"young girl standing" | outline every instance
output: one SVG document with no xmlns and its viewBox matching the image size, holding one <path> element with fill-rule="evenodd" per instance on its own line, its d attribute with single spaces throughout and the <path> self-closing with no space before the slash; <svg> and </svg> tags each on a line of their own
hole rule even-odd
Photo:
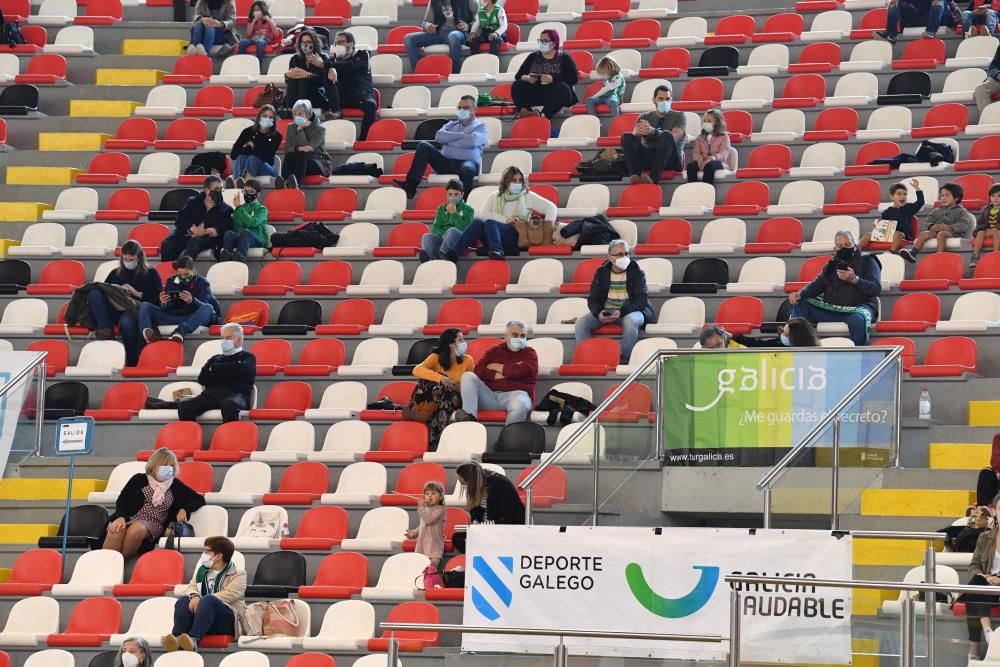
<svg viewBox="0 0 1000 667">
<path fill-rule="evenodd" d="M 604 86 L 587 100 L 588 113 L 597 116 L 597 106 L 602 103 L 608 106 L 612 117 L 619 115 L 619 106 L 623 97 L 626 84 L 625 79 L 621 72 L 619 64 L 612 57 L 606 56 L 599 60 L 595 68 L 596 73 L 605 80 Z"/>
<path fill-rule="evenodd" d="M 406 537 L 410 539 L 416 539 L 415 552 L 426 555 L 430 560 L 431 566 L 436 572 L 440 565 L 444 548 L 444 531 L 446 515 L 446 509 L 443 503 L 444 495 L 444 489 L 438 481 L 430 481 L 425 484 L 423 492 L 423 498 L 418 501 L 418 514 L 420 518 L 419 529 L 406 531 Z"/>
</svg>

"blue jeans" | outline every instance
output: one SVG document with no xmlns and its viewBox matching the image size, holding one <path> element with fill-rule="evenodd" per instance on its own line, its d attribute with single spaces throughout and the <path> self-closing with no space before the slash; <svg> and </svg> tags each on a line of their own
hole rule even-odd
<svg viewBox="0 0 1000 667">
<path fill-rule="evenodd" d="M 263 247 L 257 238 L 250 232 L 245 230 L 238 233 L 232 230 L 229 230 L 224 233 L 223 240 L 223 248 L 231 252 L 236 249 L 240 256 L 240 261 L 245 261 L 247 255 L 250 248 L 255 247 Z"/>
<path fill-rule="evenodd" d="M 463 232 L 453 227 L 445 230 L 442 236 L 431 233 L 423 234 L 421 241 L 421 248 L 432 260 L 438 251 L 446 252 L 458 249 L 458 244 Z"/>
<path fill-rule="evenodd" d="M 856 313 L 837 313 L 820 308 L 809 303 L 802 299 L 791 309 L 791 317 L 802 317 L 815 324 L 823 322 L 842 322 L 847 324 L 849 331 L 849 336 L 857 347 L 867 345 L 868 336 L 867 323 L 863 315 Z M 876 321 L 874 316 L 871 321 Z"/>
<path fill-rule="evenodd" d="M 425 32 L 413 33 L 406 36 L 404 42 L 411 68 L 415 68 L 422 56 L 422 47 L 443 44 L 448 44 L 452 63 L 452 73 L 460 73 L 462 48 L 467 39 L 467 34 L 459 30 L 443 30 L 433 34 Z"/>
<path fill-rule="evenodd" d="M 208 27 L 199 21 L 193 25 L 191 32 L 191 44 L 196 45 L 200 44 L 205 48 L 206 52 L 210 52 L 213 46 L 227 43 L 227 37 L 225 33 L 212 27 Z"/>
<path fill-rule="evenodd" d="M 620 358 L 624 363 L 628 363 L 632 350 L 638 339 L 640 329 L 645 323 L 645 317 L 641 312 L 635 311 L 621 317 L 619 322 L 623 329 L 622 339 L 620 347 Z M 593 330 L 603 325 L 598 318 L 588 312 L 577 318 L 575 325 L 575 340 L 577 345 L 586 340 L 591 338 Z"/>
<path fill-rule="evenodd" d="M 241 154 L 234 159 L 232 166 L 232 173 L 234 177 L 242 177 L 244 173 L 249 173 L 253 177 L 264 176 L 276 177 L 276 171 L 274 165 L 266 163 L 256 156 L 251 155 Z"/>
<path fill-rule="evenodd" d="M 613 96 L 609 96 L 607 97 L 592 97 L 587 99 L 587 107 L 589 115 L 598 115 L 597 108 L 598 104 L 604 104 L 609 107 L 611 116 L 619 116 L 619 100 Z"/>
<path fill-rule="evenodd" d="M 904 27 L 914 27 L 924 24 L 926 34 L 935 35 L 941 25 L 953 27 L 950 15 L 944 12 L 944 4 L 930 5 L 926 12 L 906 0 L 900 0 L 897 4 L 887 9 L 887 18 L 886 33 L 894 38 Z"/>
<path fill-rule="evenodd" d="M 215 314 L 214 308 L 209 304 L 194 300 L 192 304 L 195 308 L 191 313 L 181 314 L 168 312 L 153 304 L 144 302 L 140 304 L 139 313 L 139 323 L 140 331 L 147 329 L 155 328 L 160 325 L 177 325 L 177 329 L 183 334 L 187 335 L 192 333 L 202 326 L 208 326 Z"/>
<path fill-rule="evenodd" d="M 209 595 L 202 598 L 194 615 L 189 611 L 189 598 L 179 598 L 175 604 L 174 616 L 173 635 L 178 635 L 186 633 L 192 638 L 200 642 L 205 635 L 235 635 L 235 617 L 233 611 L 215 595 Z"/>
<path fill-rule="evenodd" d="M 130 312 L 121 312 L 113 309 L 102 291 L 95 289 L 88 292 L 88 305 L 100 329 L 111 329 L 117 324 L 119 329 L 119 333 L 126 351 L 126 365 L 135 366 L 138 362 L 138 321 L 136 313 Z"/>
<path fill-rule="evenodd" d="M 992 35 L 996 30 L 998 21 L 998 17 L 996 12 L 992 10 L 988 10 L 985 15 L 985 25 L 988 31 Z M 970 11 L 965 11 L 963 14 L 963 26 L 966 33 L 971 29 L 974 12 Z"/>
<path fill-rule="evenodd" d="M 239 48 L 240 52 L 246 54 L 250 53 L 249 47 L 254 45 L 255 49 L 256 55 L 261 65 L 261 72 L 263 72 L 263 64 L 265 56 L 265 49 L 269 44 L 268 40 L 259 38 L 255 39 L 250 39 L 244 38 L 239 43 Z"/>
<path fill-rule="evenodd" d="M 513 225 L 495 221 L 477 218 L 463 231 L 454 248 L 461 254 L 467 249 L 473 246 L 477 240 L 491 250 L 517 249 L 517 231 Z"/>
<path fill-rule="evenodd" d="M 414 184 L 419 183 L 428 165 L 438 174 L 456 173 L 463 184 L 464 191 L 466 198 L 472 189 L 479 170 L 479 163 L 471 160 L 462 160 L 447 158 L 431 143 L 423 141 L 417 146 L 412 164 L 406 176 L 406 180 Z"/>
</svg>

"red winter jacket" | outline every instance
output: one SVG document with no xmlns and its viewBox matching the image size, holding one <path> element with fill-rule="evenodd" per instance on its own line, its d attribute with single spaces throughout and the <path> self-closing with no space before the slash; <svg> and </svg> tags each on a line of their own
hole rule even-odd
<svg viewBox="0 0 1000 667">
<path fill-rule="evenodd" d="M 477 361 L 474 372 L 493 391 L 501 392 L 521 390 L 527 392 L 534 404 L 534 393 L 538 369 L 538 363 L 536 351 L 532 348 L 528 347 L 518 352 L 512 352 L 504 342 L 489 349 L 481 359 Z M 490 364 L 503 363 L 502 379 L 495 379 L 497 374 L 494 370 L 487 368 Z"/>
</svg>

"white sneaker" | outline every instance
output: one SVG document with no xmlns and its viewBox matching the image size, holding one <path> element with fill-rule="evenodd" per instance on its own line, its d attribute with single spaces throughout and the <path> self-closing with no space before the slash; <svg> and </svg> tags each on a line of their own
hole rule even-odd
<svg viewBox="0 0 1000 667">
<path fill-rule="evenodd" d="M 186 49 L 186 55 L 195 55 L 196 53 L 196 46 L 193 44 L 189 44 Z"/>
<path fill-rule="evenodd" d="M 994 631 L 991 629 L 984 629 L 983 634 L 984 640 L 988 646 L 991 641 Z"/>
<path fill-rule="evenodd" d="M 195 48 L 198 55 L 207 55 L 207 53 L 203 45 L 201 44 L 197 44 Z"/>
</svg>

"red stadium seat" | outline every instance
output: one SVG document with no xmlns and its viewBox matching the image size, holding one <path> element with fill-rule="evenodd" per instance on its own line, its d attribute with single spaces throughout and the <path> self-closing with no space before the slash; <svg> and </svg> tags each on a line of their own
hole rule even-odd
<svg viewBox="0 0 1000 667">
<path fill-rule="evenodd" d="M 374 303 L 366 299 L 350 299 L 337 302 L 331 314 L 330 323 L 326 325 L 318 325 L 315 332 L 319 335 L 334 335 L 339 336 L 350 335 L 354 336 L 363 334 L 375 321 L 376 316 Z"/>
<path fill-rule="evenodd" d="M 349 0 L 317 0 L 316 4 L 311 15 L 305 17 L 305 23 L 310 26 L 343 25 L 346 21 L 350 19 L 352 12 Z"/>
<path fill-rule="evenodd" d="M 351 552 L 339 552 L 325 557 L 319 567 L 312 585 L 299 587 L 298 594 L 301 599 L 346 599 L 361 592 L 362 588 L 368 585 L 368 560 L 363 554 Z M 344 528 L 346 532 L 347 514 L 340 508 L 312 508 L 309 513 L 320 509 L 333 509 L 343 512 Z"/>
<path fill-rule="evenodd" d="M 423 489 L 428 481 L 438 481 L 443 487 L 446 483 L 446 474 L 444 468 L 436 463 L 420 462 L 407 465 L 399 474 L 392 492 L 388 494 L 383 494 L 380 498 L 380 505 L 388 506 L 416 507 L 419 499 L 423 498 Z"/>
<path fill-rule="evenodd" d="M 386 384 L 379 390 L 376 401 L 380 401 L 386 398 L 398 405 L 404 406 L 408 404 L 416 386 L 416 382 L 406 381 L 398 381 Z M 400 421 L 402 416 L 399 410 L 366 410 L 360 412 L 360 419 L 364 421 Z"/>
<path fill-rule="evenodd" d="M 692 229 L 689 221 L 674 218 L 659 221 L 651 227 L 645 243 L 637 245 L 634 250 L 637 255 L 655 255 L 676 254 L 691 245 Z"/>
<path fill-rule="evenodd" d="M 925 357 L 924 364 L 914 365 L 909 370 L 911 377 L 960 377 L 966 373 L 976 374 L 977 370 L 977 344 L 972 338 L 960 336 L 951 336 L 935 340 L 930 344 Z"/>
<path fill-rule="evenodd" d="M 449 55 L 435 54 L 425 56 L 418 62 L 412 73 L 402 75 L 400 81 L 404 84 L 438 84 L 447 80 L 452 71 L 452 62 Z M 356 143 L 355 150 L 365 150 L 358 148 Z"/>
<path fill-rule="evenodd" d="M 833 141 L 838 142 L 845 141 L 856 135 L 858 128 L 858 115 L 855 109 L 848 107 L 836 107 L 823 110 L 816 118 L 813 129 L 804 133 L 803 140 L 808 141 Z"/>
<path fill-rule="evenodd" d="M 446 188 L 443 186 L 435 186 L 422 189 L 411 209 L 403 211 L 402 216 L 402 220 L 433 220 L 436 215 L 438 207 L 446 203 Z M 390 241 L 386 246 L 402 245 L 406 245 L 394 243 Z M 397 230 L 394 226 L 393 231 Z"/>
<path fill-rule="evenodd" d="M 962 278 L 965 266 L 962 256 L 956 253 L 948 252 L 940 252 L 926 255 L 916 266 L 914 278 L 901 281 L 898 288 L 903 291 L 942 291 L 947 290 L 952 286 L 957 285 Z"/>
<path fill-rule="evenodd" d="M 874 38 L 874 32 L 884 30 L 887 23 L 887 11 L 885 7 L 880 7 L 866 12 L 862 19 L 859 28 L 852 30 L 850 36 L 850 40 L 866 40 Z"/>
<path fill-rule="evenodd" d="M 753 121 L 750 113 L 742 110 L 728 110 L 723 112 L 723 115 L 732 144 L 737 144 L 750 137 L 753 131 Z"/>
<path fill-rule="evenodd" d="M 770 16 L 765 23 L 762 32 L 753 34 L 750 40 L 754 43 L 792 42 L 797 40 L 803 31 L 804 25 L 802 16 L 798 13 L 781 13 Z"/>
<path fill-rule="evenodd" d="M 26 597 L 39 596 L 51 589 L 53 585 L 60 583 L 62 567 L 61 555 L 58 551 L 47 549 L 30 549 L 18 555 L 14 563 L 8 579 L 5 583 L 0 583 L 0 596 L 7 596 Z"/>
<path fill-rule="evenodd" d="M 290 222 L 303 216 L 305 208 L 305 195 L 302 190 L 294 189 L 280 189 L 271 191 L 264 199 L 263 204 L 268 209 L 268 222 Z"/>
<path fill-rule="evenodd" d="M 645 49 L 654 46 L 661 35 L 661 29 L 660 22 L 654 19 L 644 18 L 631 21 L 624 26 L 621 37 L 611 40 L 611 48 L 616 49 L 628 48 L 633 49 Z"/>
<path fill-rule="evenodd" d="M 788 146 L 777 144 L 758 146 L 749 155 L 746 166 L 737 170 L 736 174 L 737 178 L 777 178 L 787 173 L 791 167 L 791 152 Z"/>
<path fill-rule="evenodd" d="M 116 184 L 122 181 L 130 172 L 131 167 L 129 158 L 125 153 L 113 152 L 111 153 L 99 153 L 92 158 L 85 173 L 77 174 L 75 181 L 78 184 Z"/>
<path fill-rule="evenodd" d="M 258 429 L 255 423 L 247 421 L 225 422 L 214 431 L 208 450 L 195 450 L 193 456 L 195 461 L 218 462 L 238 462 L 248 457 L 250 453 L 258 449 Z"/>
<path fill-rule="evenodd" d="M 597 50 L 607 48 L 612 40 L 613 32 L 613 25 L 608 20 L 591 20 L 585 19 L 577 28 L 573 38 L 565 41 L 562 47 L 568 50 L 580 49 L 585 50 L 592 49 Z"/>
<path fill-rule="evenodd" d="M 273 376 L 282 371 L 291 363 L 292 352 L 290 341 L 280 338 L 268 338 L 254 343 L 250 350 L 256 359 L 257 367 L 257 376 Z"/>
<path fill-rule="evenodd" d="M 281 296 L 292 290 L 294 286 L 299 284 L 301 277 L 300 265 L 295 262 L 279 260 L 263 264 L 256 282 L 243 288 L 241 293 L 245 296 Z M 282 189 L 275 192 L 283 192 Z"/>
<path fill-rule="evenodd" d="M 973 143 L 965 160 L 957 161 L 954 165 L 955 171 L 987 171 L 1000 169 L 1000 135 L 980 137 Z"/>
<path fill-rule="evenodd" d="M 569 51 L 568 53 L 574 61 L 577 67 L 579 77 L 582 79 L 590 76 L 594 66 L 594 57 L 592 53 L 588 51 Z M 510 97 L 508 87 L 508 95 L 504 98 L 498 98 L 494 93 L 494 99 L 505 99 Z M 478 115 L 483 115 L 481 110 Z M 486 109 L 494 109 L 489 107 Z M 498 113 L 492 115 L 500 115 Z M 504 84 L 508 86 L 511 84 Z"/>
<path fill-rule="evenodd" d="M 663 192 L 658 184 L 640 184 L 627 185 L 620 195 L 618 205 L 608 208 L 605 214 L 609 217 L 622 217 L 626 218 L 641 217 L 647 217 L 658 211 L 663 201 Z"/>
<path fill-rule="evenodd" d="M 972 278 L 959 280 L 959 285 L 960 289 L 967 290 L 988 289 L 993 290 L 1000 290 L 1000 252 L 992 252 L 983 255 L 976 267 Z"/>
<path fill-rule="evenodd" d="M 978 210 L 987 204 L 989 200 L 988 191 L 995 183 L 993 176 L 979 173 L 981 174 L 967 174 L 956 178 L 954 182 L 962 187 L 964 191 L 962 206 L 969 210 Z"/>
<path fill-rule="evenodd" d="M 133 240 L 139 243 L 147 256 L 158 256 L 162 240 L 168 235 L 170 230 L 167 226 L 160 223 L 143 223 L 134 225 L 129 229 L 128 240 Z M 115 256 L 120 256 L 120 248 L 116 248 Z"/>
<path fill-rule="evenodd" d="M 458 295 L 471 295 L 494 294 L 503 289 L 510 283 L 510 266 L 505 260 L 487 260 L 473 263 L 468 270 L 465 281 L 452 287 L 452 293 Z"/>
<path fill-rule="evenodd" d="M 830 42 L 817 42 L 805 45 L 800 52 L 796 63 L 789 63 L 787 70 L 789 74 L 808 73 L 818 73 L 823 74 L 828 73 L 839 67 L 841 62 L 840 45 Z"/>
<path fill-rule="evenodd" d="M 182 344 L 172 340 L 161 340 L 148 344 L 143 347 L 139 357 L 138 364 L 134 367 L 126 367 L 121 370 L 122 377 L 135 378 L 158 377 L 166 377 L 174 373 L 178 367 L 182 366 L 184 361 L 184 352 Z"/>
<path fill-rule="evenodd" d="M 370 128 L 366 140 L 362 141 L 355 141 L 353 147 L 354 151 L 375 151 L 380 152 L 397 150 L 406 138 L 406 123 L 399 119 L 383 119 L 375 121 Z M 419 61 L 417 68 L 419 69 L 422 63 L 436 56 L 430 56 Z"/>
<path fill-rule="evenodd" d="M 165 138 L 154 142 L 154 148 L 159 151 L 191 151 L 203 146 L 207 138 L 207 127 L 204 121 L 199 118 L 183 118 L 172 121 L 166 131 Z"/>
<path fill-rule="evenodd" d="M 421 28 L 417 26 L 397 26 L 390 31 L 385 42 L 378 45 L 378 49 L 379 53 L 385 53 L 402 54 L 406 53 L 404 41 L 405 36 L 409 34 L 422 32 Z"/>
<path fill-rule="evenodd" d="M 965 103 L 952 103 L 948 104 L 941 104 L 929 109 L 924 117 L 923 126 L 911 128 L 911 138 L 929 138 L 947 136 L 953 136 L 964 130 L 968 124 L 968 112 Z"/>
<path fill-rule="evenodd" d="M 214 475 L 212 467 L 209 463 L 198 461 L 185 461 L 181 463 L 177 478 L 183 482 L 193 490 L 202 495 L 213 491 L 214 486 Z M 198 433 L 198 443 L 200 443 L 200 427 Z M 174 422 L 177 423 L 194 423 L 192 422 Z"/>
<path fill-rule="evenodd" d="M 534 509 L 551 507 L 556 504 L 565 502 L 567 491 L 567 476 L 565 470 L 557 465 L 552 465 L 543 472 L 535 481 L 532 486 L 532 505 Z M 526 492 L 520 488 L 521 483 L 538 467 L 533 465 L 524 469 L 519 475 L 516 486 L 523 502 L 526 502 Z"/>
<path fill-rule="evenodd" d="M 123 188 L 112 193 L 108 200 L 106 209 L 98 210 L 95 215 L 95 219 L 99 221 L 133 221 L 148 215 L 151 206 L 149 192 L 142 188 Z"/>
<path fill-rule="evenodd" d="M 744 252 L 748 254 L 769 254 L 790 253 L 801 245 L 803 232 L 801 223 L 798 219 L 790 217 L 779 217 L 765 220 L 759 228 L 754 242 L 745 244 Z"/>
<path fill-rule="evenodd" d="M 742 44 L 748 41 L 756 32 L 754 17 L 746 15 L 727 15 L 720 19 L 716 26 L 714 34 L 704 37 L 704 44 L 710 46 L 715 45 Z"/>
<path fill-rule="evenodd" d="M 14 82 L 20 84 L 51 85 L 66 81 L 66 59 L 60 54 L 42 54 L 34 56 L 29 60 L 26 72 L 15 77 Z"/>
<path fill-rule="evenodd" d="M 279 544 L 281 550 L 308 550 L 329 551 L 347 537 L 348 527 L 348 514 L 343 508 L 331 506 L 321 506 L 308 509 L 302 516 L 294 537 L 283 537 Z M 299 590 L 300 597 L 304 597 Z"/>
<path fill-rule="evenodd" d="M 386 428 L 381 437 L 378 450 L 367 452 L 364 457 L 364 461 L 371 461 L 383 463 L 409 463 L 422 456 L 427 451 L 428 443 L 428 434 L 426 425 L 418 422 L 401 421 L 392 424 Z M 401 405 L 407 405 L 409 396 L 405 402 L 395 401 Z"/>
<path fill-rule="evenodd" d="M 676 111 L 689 111 L 702 112 L 719 106 L 724 96 L 722 81 L 713 77 L 690 79 L 686 84 L 681 94 L 681 100 L 673 102 L 672 109 Z"/>
<path fill-rule="evenodd" d="M 425 599 L 429 601 L 442 601 L 461 602 L 464 598 L 464 588 L 434 588 L 428 589 L 424 592 Z M 446 573 L 460 568 L 465 570 L 465 554 L 460 554 L 451 558 L 443 568 Z M 550 468 L 555 468 L 558 466 L 553 466 Z"/>
<path fill-rule="evenodd" d="M 615 369 L 620 362 L 620 347 L 618 341 L 606 338 L 592 338 L 584 341 L 575 347 L 571 363 L 560 365 L 559 370 L 559 376 L 603 376 Z"/>
<path fill-rule="evenodd" d="M 521 118 L 516 120 L 511 129 L 508 137 L 500 140 L 497 145 L 501 148 L 540 148 L 551 136 L 551 121 L 543 116 Z"/>
<path fill-rule="evenodd" d="M 532 172 L 531 179 L 533 183 L 546 183 L 568 182 L 579 175 L 575 166 L 584 159 L 579 151 L 571 149 L 562 149 L 550 152 L 545 155 L 540 166 L 540 170 Z"/>
<path fill-rule="evenodd" d="M 47 336 L 51 335 L 58 336 L 85 336 L 89 335 L 90 331 L 87 327 L 67 325 L 65 321 L 65 312 L 68 306 L 67 302 L 60 307 L 55 324 L 46 324 L 42 331 Z"/>
<path fill-rule="evenodd" d="M 314 502 L 319 500 L 320 496 L 328 491 L 329 483 L 328 467 L 323 463 L 317 462 L 298 462 L 288 467 L 283 475 L 276 493 L 267 493 L 262 496 L 262 502 L 266 505 L 310 505 Z"/>
<path fill-rule="evenodd" d="M 137 415 L 145 406 L 148 395 L 148 388 L 142 382 L 124 382 L 111 385 L 103 395 L 100 409 L 90 409 L 85 411 L 85 416 L 93 417 L 95 421 L 127 421 Z M 174 341 L 174 345 L 181 346 Z"/>
<path fill-rule="evenodd" d="M 925 39 L 912 40 L 907 43 L 900 58 L 894 58 L 892 65 L 892 70 L 919 70 L 923 71 L 933 69 L 944 63 L 946 56 L 945 43 L 939 39 Z"/>
<path fill-rule="evenodd" d="M 300 653 L 289 657 L 286 667 L 336 667 L 336 663 L 333 657 L 323 653 Z M 299 595 L 301 596 L 301 586 Z"/>
<path fill-rule="evenodd" d="M 50 295 L 71 294 L 74 290 L 87 282 L 83 264 L 75 260 L 56 260 L 45 264 L 40 274 L 38 283 L 27 285 L 27 295 Z"/>
<path fill-rule="evenodd" d="M 111 635 L 120 632 L 121 618 L 121 603 L 112 597 L 94 597 L 81 600 L 73 609 L 64 633 L 48 635 L 47 642 L 48 647 L 98 647 L 109 640 Z"/>
<path fill-rule="evenodd" d="M 250 420 L 292 420 L 303 415 L 305 411 L 311 406 L 312 394 L 312 388 L 308 383 L 296 381 L 287 381 L 272 386 L 263 408 L 251 409 L 249 413 Z"/>
<path fill-rule="evenodd" d="M 824 100 L 826 86 L 824 77 L 818 74 L 798 74 L 791 77 L 785 84 L 782 97 L 774 99 L 771 105 L 775 108 L 809 108 L 814 107 Z"/>
<path fill-rule="evenodd" d="M 209 79 L 212 74 L 212 62 L 210 57 L 206 55 L 185 55 L 176 60 L 171 73 L 163 77 L 163 84 L 186 85 L 200 85 Z"/>
<path fill-rule="evenodd" d="M 22 22 L 27 21 L 30 14 L 30 5 L 28 0 L 3 0 L 0 4 L 0 10 L 3 14 L 6 22 L 10 22 L 17 21 Z"/>
<path fill-rule="evenodd" d="M 880 202 L 881 194 L 881 185 L 873 179 L 853 179 L 842 183 L 838 188 L 833 203 L 824 205 L 822 212 L 827 215 L 847 214 L 845 215 L 867 214 L 877 208 Z"/>
<path fill-rule="evenodd" d="M 245 335 L 251 335 L 269 322 L 269 306 L 266 301 L 254 299 L 247 299 L 234 302 L 228 307 L 224 321 L 240 321 Z M 221 325 L 211 325 L 209 329 L 209 335 L 216 336 L 221 333 Z M 252 323 L 255 319 L 256 323 Z"/>
<path fill-rule="evenodd" d="M 297 364 L 285 366 L 284 372 L 286 376 L 301 377 L 311 376 L 325 377 L 336 371 L 345 361 L 345 351 L 343 343 L 338 339 L 316 339 L 308 342 L 303 348 L 299 356 Z"/>
<path fill-rule="evenodd" d="M 766 210 L 770 197 L 768 184 L 754 181 L 748 181 L 733 184 L 727 191 L 724 204 L 716 205 L 713 209 L 713 216 L 755 216 Z"/>
<path fill-rule="evenodd" d="M 404 652 L 418 652 L 426 648 L 437 646 L 439 642 L 439 633 L 435 631 L 384 630 L 381 637 L 370 639 L 367 644 L 367 650 L 384 652 L 388 650 L 389 637 L 393 637 L 397 640 L 399 651 Z M 426 602 L 404 602 L 391 609 L 387 616 L 386 623 L 395 623 L 439 624 L 439 615 L 436 607 Z"/>
<path fill-rule="evenodd" d="M 728 332 L 736 334 L 748 334 L 755 329 L 759 329 L 763 319 L 763 305 L 759 298 L 749 296 L 741 296 L 726 298 L 719 306 L 715 316 L 715 324 L 724 327 Z"/>
<path fill-rule="evenodd" d="M 582 17 L 583 21 L 600 20 L 618 21 L 625 18 L 630 10 L 630 4 L 629 0 L 594 0 L 590 10 L 584 11 Z"/>
<path fill-rule="evenodd" d="M 266 86 L 261 85 L 248 88 L 244 95 L 241 106 L 237 106 L 233 108 L 232 113 L 233 117 L 244 117 L 255 118 L 257 113 L 259 112 L 259 108 L 253 106 L 254 102 Z M 286 136 L 283 132 L 282 137 Z"/>
<path fill-rule="evenodd" d="M 589 258 L 578 264 L 574 270 L 572 281 L 568 283 L 561 284 L 559 290 L 560 294 L 588 294 L 592 280 L 597 269 L 606 261 L 606 257 L 594 257 Z"/>
<path fill-rule="evenodd" d="M 652 410 L 652 393 L 648 386 L 643 384 L 633 384 L 625 389 L 598 418 L 603 423 L 635 423 L 641 421 L 653 421 L 655 416 Z M 605 395 L 605 400 L 609 398 L 612 392 L 616 390 L 620 385 L 616 385 L 609 388 Z"/>
<path fill-rule="evenodd" d="M 147 150 L 157 139 L 157 123 L 151 118 L 135 117 L 126 119 L 118 126 L 114 138 L 106 141 L 103 148 L 113 150 Z"/>
<path fill-rule="evenodd" d="M 378 247 L 373 250 L 373 257 L 415 257 L 420 249 L 422 237 L 431 231 L 427 225 L 421 222 L 406 222 L 393 227 L 387 240 L 387 245 Z M 442 195 L 444 189 L 442 186 Z"/>
<path fill-rule="evenodd" d="M 29 55 L 34 54 L 43 49 L 48 42 L 46 28 L 39 26 L 21 24 L 20 29 L 21 34 L 25 41 L 24 43 L 16 44 L 12 47 L 7 43 L 0 44 L 0 53 L 11 53 L 21 55 Z M 7 16 L 6 9 L 4 9 L 4 15 Z"/>
<path fill-rule="evenodd" d="M 916 348 L 913 340 L 905 337 L 888 337 L 870 341 L 869 345 L 875 347 L 875 346 L 894 347 L 898 346 L 904 348 L 901 355 L 902 365 L 904 372 L 909 372 L 915 362 L 916 354 Z"/>
<path fill-rule="evenodd" d="M 406 175 L 409 170 L 415 156 L 415 152 L 406 152 L 398 155 L 393 163 L 392 170 L 384 173 L 378 177 L 379 183 L 383 185 L 392 185 L 395 180 L 402 180 Z M 426 179 L 432 172 L 429 164 L 421 178 Z"/>
<path fill-rule="evenodd" d="M 691 55 L 687 48 L 680 47 L 669 47 L 660 50 L 653 54 L 649 68 L 644 68 L 639 71 L 639 78 L 675 78 L 680 76 L 690 68 Z"/>
<path fill-rule="evenodd" d="M 29 344 L 26 349 L 28 351 L 45 352 L 47 355 L 45 359 L 46 369 L 46 377 L 51 377 L 64 372 L 69 363 L 69 348 L 66 342 L 61 340 L 39 340 Z"/>
<path fill-rule="evenodd" d="M 332 295 L 341 291 L 352 282 L 352 271 L 349 263 L 339 260 L 331 260 L 318 263 L 313 268 L 310 274 L 308 283 L 295 285 L 292 291 L 297 295 Z M 321 333 L 318 329 L 316 333 Z"/>
<path fill-rule="evenodd" d="M 136 458 L 143 461 L 147 460 L 155 449 L 164 448 L 168 449 L 176 455 L 179 460 L 183 460 L 192 456 L 194 452 L 200 449 L 203 438 L 201 425 L 196 422 L 186 422 L 179 421 L 166 424 L 160 428 L 152 450 L 139 451 Z M 192 474 L 196 476 L 204 473 L 192 468 Z M 209 477 L 209 488 L 211 489 L 211 477 Z"/>
<path fill-rule="evenodd" d="M 483 357 L 488 350 L 502 342 L 503 339 L 491 337 L 475 338 L 468 341 L 468 348 L 467 353 L 475 359 L 479 359 Z"/>
<path fill-rule="evenodd" d="M 74 21 L 76 25 L 102 26 L 108 26 L 122 21 L 123 17 L 122 5 L 120 0 L 88 0 L 85 12 L 83 16 L 77 16 Z"/>
<path fill-rule="evenodd" d="M 214 85 L 199 89 L 191 106 L 185 107 L 182 115 L 197 117 L 222 117 L 231 113 L 235 104 L 234 93 L 230 86 L 220 85 Z"/>
<path fill-rule="evenodd" d="M 914 293 L 904 295 L 895 301 L 890 318 L 882 320 L 876 323 L 875 330 L 880 333 L 895 332 L 921 332 L 935 325 L 940 319 L 941 306 L 939 297 L 931 293 Z"/>
<path fill-rule="evenodd" d="M 172 593 L 174 588 L 177 584 L 184 583 L 184 557 L 179 551 L 158 549 L 143 554 L 137 559 L 128 584 L 116 584 L 112 589 L 112 594 L 116 597 L 157 597 Z"/>
<path fill-rule="evenodd" d="M 509 23 L 524 23 L 531 22 L 540 10 L 540 5 L 539 0 L 510 0 L 505 6 L 506 11 Z"/>
<path fill-rule="evenodd" d="M 478 327 L 482 322 L 482 305 L 479 300 L 468 298 L 450 299 L 441 305 L 434 323 L 423 326 L 424 335 L 439 335 L 449 328 L 457 328 L 467 335 Z"/>
<path fill-rule="evenodd" d="M 621 146 L 621 135 L 627 132 L 632 132 L 637 121 L 639 114 L 635 113 L 624 113 L 612 119 L 606 135 L 597 138 L 597 146 L 602 147 L 616 147 Z"/>
<path fill-rule="evenodd" d="M 891 167 L 887 164 L 871 165 L 869 163 L 877 159 L 894 157 L 900 153 L 900 148 L 897 143 L 890 141 L 876 141 L 861 146 L 856 153 L 855 164 L 846 166 L 844 170 L 844 176 L 889 175 Z"/>
<path fill-rule="evenodd" d="M 302 219 L 306 221 L 322 221 L 341 220 L 357 209 L 357 192 L 348 188 L 332 188 L 323 190 L 316 202 L 315 209 L 303 212 Z"/>
</svg>

